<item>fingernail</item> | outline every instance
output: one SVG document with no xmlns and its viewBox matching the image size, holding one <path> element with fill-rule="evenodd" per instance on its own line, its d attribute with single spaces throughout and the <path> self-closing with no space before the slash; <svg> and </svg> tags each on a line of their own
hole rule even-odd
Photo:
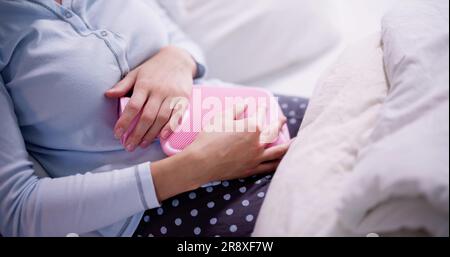
<svg viewBox="0 0 450 257">
<path fill-rule="evenodd" d="M 112 88 L 106 91 L 108 93 L 113 93 L 117 91 L 117 89 L 116 88 Z"/>
<path fill-rule="evenodd" d="M 163 139 L 167 139 L 170 135 L 170 131 L 166 130 L 161 133 L 161 136 Z"/>
<path fill-rule="evenodd" d="M 135 149 L 136 148 L 135 145 L 131 144 L 129 144 L 126 146 L 126 150 L 129 152 L 133 152 Z"/>
<path fill-rule="evenodd" d="M 120 139 L 123 135 L 124 133 L 124 129 L 122 128 L 120 128 L 116 130 L 115 133 L 115 137 L 116 139 Z"/>
<path fill-rule="evenodd" d="M 147 148 L 150 144 L 150 142 L 146 140 L 144 141 L 140 144 L 141 149 L 142 148 Z"/>
</svg>

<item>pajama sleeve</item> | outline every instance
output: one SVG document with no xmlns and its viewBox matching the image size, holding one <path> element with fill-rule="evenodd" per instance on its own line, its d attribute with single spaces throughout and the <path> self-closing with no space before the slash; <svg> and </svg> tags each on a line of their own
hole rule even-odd
<svg viewBox="0 0 450 257">
<path fill-rule="evenodd" d="M 169 16 L 164 8 L 163 8 L 153 0 L 147 2 L 158 14 L 160 18 L 164 23 L 169 35 L 169 44 L 183 49 L 190 53 L 192 57 L 193 57 L 197 64 L 197 75 L 194 79 L 199 79 L 205 76 L 206 72 L 206 68 L 205 59 L 203 53 L 197 44 L 192 41 Z"/>
<path fill-rule="evenodd" d="M 5 236 L 64 236 L 69 233 L 83 234 L 100 229 L 125 219 L 146 210 L 159 206 L 152 180 L 149 163 L 147 163 L 124 169 L 95 174 L 90 173 L 60 178 L 47 178 L 39 179 L 34 173 L 33 166 L 30 161 L 14 110 L 14 106 L 2 79 L 0 75 L 0 232 Z"/>
</svg>

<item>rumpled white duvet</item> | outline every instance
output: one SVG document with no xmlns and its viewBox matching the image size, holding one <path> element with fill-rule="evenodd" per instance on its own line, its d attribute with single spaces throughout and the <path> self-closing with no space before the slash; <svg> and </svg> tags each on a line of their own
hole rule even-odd
<svg viewBox="0 0 450 257">
<path fill-rule="evenodd" d="M 298 138 L 281 164 L 273 180 L 256 225 L 254 236 L 365 236 L 369 234 L 388 235 L 416 235 L 449 236 L 449 11 L 448 0 L 412 0 L 404 2 L 384 17 L 382 32 L 348 49 L 336 64 L 322 80 L 312 99 Z"/>
</svg>

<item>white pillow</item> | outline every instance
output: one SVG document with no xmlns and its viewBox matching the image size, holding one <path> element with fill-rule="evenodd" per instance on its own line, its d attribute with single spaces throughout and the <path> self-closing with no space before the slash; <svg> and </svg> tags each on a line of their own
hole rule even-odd
<svg viewBox="0 0 450 257">
<path fill-rule="evenodd" d="M 338 31 L 333 28 L 331 12 L 333 8 L 333 1 L 329 0 L 252 0 L 185 0 L 181 2 L 184 6 L 182 27 L 202 48 L 205 52 L 209 67 L 209 77 L 219 78 L 230 82 L 241 83 L 251 81 L 278 71 L 294 63 L 310 61 L 319 57 L 330 48 L 338 43 Z"/>
</svg>

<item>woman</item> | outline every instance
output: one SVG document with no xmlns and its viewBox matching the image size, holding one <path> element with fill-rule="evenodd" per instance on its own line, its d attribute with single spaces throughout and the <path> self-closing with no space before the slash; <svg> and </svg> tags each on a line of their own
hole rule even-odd
<svg viewBox="0 0 450 257">
<path fill-rule="evenodd" d="M 169 102 L 173 97 L 189 96 L 194 80 L 204 76 L 203 59 L 199 50 L 171 21 L 154 1 L 89 0 L 16 0 L 12 1 L 0 1 L 0 130 L 0 232 L 8 236 L 63 236 L 69 233 L 98 236 L 179 235 L 233 235 L 244 236 L 250 234 L 268 182 L 260 177 L 231 182 L 226 181 L 274 171 L 290 145 L 284 145 L 266 150 L 259 144 L 259 133 L 203 133 L 185 152 L 170 158 L 165 158 L 158 143 L 152 140 L 160 133 L 163 138 L 171 133 L 168 123 L 171 117 Z M 233 213 L 236 209 L 226 208 L 227 203 L 216 203 L 209 200 L 219 197 L 229 201 L 237 188 L 244 195 L 259 194 L 259 200 L 253 203 L 251 213 Z M 139 111 L 144 112 L 135 130 L 123 147 L 118 140 Z M 132 98 L 123 116 L 117 120 L 117 99 L 132 92 Z M 34 157 L 52 178 L 39 178 L 35 176 L 30 156 Z M 246 221 L 241 227 L 212 216 L 221 213 L 228 218 L 236 217 Z M 222 185 L 204 189 L 199 187 L 212 181 L 224 181 Z M 175 217 L 183 207 L 187 209 L 185 215 L 191 219 Z M 192 201 L 181 206 L 182 196 Z M 207 228 L 197 225 L 203 222 L 212 225 Z M 251 193 L 245 186 L 250 184 L 255 188 Z M 203 214 L 204 221 L 194 221 Z"/>
</svg>

